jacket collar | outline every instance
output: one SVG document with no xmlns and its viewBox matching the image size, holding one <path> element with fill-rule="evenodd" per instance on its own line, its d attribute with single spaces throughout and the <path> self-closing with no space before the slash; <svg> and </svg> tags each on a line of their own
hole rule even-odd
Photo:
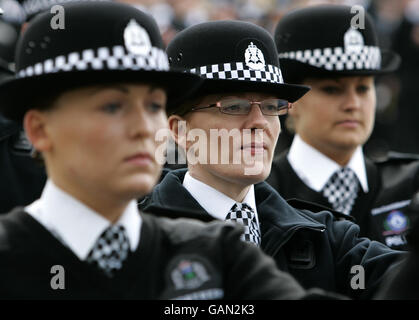
<svg viewBox="0 0 419 320">
<path fill-rule="evenodd" d="M 302 227 L 325 229 L 325 226 L 301 211 L 292 207 L 270 186 L 266 182 L 262 182 L 255 185 L 255 194 L 258 213 L 262 224 L 271 224 L 278 228 L 284 232 L 291 228 Z M 156 186 L 152 194 L 152 202 L 156 205 L 168 207 L 181 210 L 193 211 L 199 214 L 209 215 L 206 212 L 192 196 L 182 185 L 183 179 L 188 169 L 178 169 L 168 172 L 164 172 L 164 176 L 160 184 Z"/>
<path fill-rule="evenodd" d="M 162 173 L 161 181 L 154 189 L 151 196 L 153 207 L 165 207 L 170 208 L 171 211 L 188 212 L 188 216 L 194 217 L 200 219 L 201 215 L 211 216 L 204 209 L 183 186 L 183 179 L 188 169 L 182 168 L 183 169 L 171 170 L 164 170 Z"/>
</svg>

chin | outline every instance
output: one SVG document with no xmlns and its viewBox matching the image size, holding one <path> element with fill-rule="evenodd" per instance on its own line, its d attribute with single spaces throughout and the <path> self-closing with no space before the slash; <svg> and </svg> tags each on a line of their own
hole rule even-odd
<svg viewBox="0 0 419 320">
<path fill-rule="evenodd" d="M 240 181 L 240 184 L 246 185 L 250 185 L 259 183 L 264 181 L 268 177 L 270 170 L 271 166 L 267 167 L 267 165 L 261 164 L 259 166 L 257 165 L 241 167 L 240 169 L 232 171 L 233 174 L 236 181 Z"/>
<path fill-rule="evenodd" d="M 147 176 L 142 175 L 144 176 L 132 178 L 128 181 L 125 182 L 123 187 L 121 188 L 126 191 L 126 195 L 127 194 L 134 199 L 142 197 L 150 193 L 153 189 L 157 182 L 158 178 L 150 175 L 145 175 Z"/>
<path fill-rule="evenodd" d="M 346 139 L 339 140 L 337 144 L 341 146 L 341 148 L 346 149 L 354 149 L 363 144 L 363 140 L 356 138 L 349 137 Z"/>
</svg>

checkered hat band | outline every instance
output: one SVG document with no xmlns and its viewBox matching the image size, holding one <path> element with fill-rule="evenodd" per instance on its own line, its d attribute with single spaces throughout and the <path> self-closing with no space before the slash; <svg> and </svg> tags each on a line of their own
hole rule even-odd
<svg viewBox="0 0 419 320">
<path fill-rule="evenodd" d="M 147 55 L 135 55 L 129 52 L 122 46 L 115 46 L 113 47 L 102 47 L 95 49 L 87 49 L 80 52 L 73 52 L 68 54 L 55 57 L 25 68 L 17 72 L 17 78 L 22 78 L 45 74 L 61 72 L 93 70 L 144 70 L 165 71 L 169 71 L 169 65 L 166 53 L 162 50 L 156 47 L 152 47 Z"/>
<path fill-rule="evenodd" d="M 373 46 L 364 46 L 358 50 L 346 50 L 342 47 L 328 48 L 321 48 L 317 49 L 296 51 L 282 53 L 278 54 L 280 59 L 291 59 L 320 68 L 336 71 L 351 70 L 377 70 L 381 68 L 381 52 L 379 47 Z"/>
<path fill-rule="evenodd" d="M 43 11 L 48 10 L 53 6 L 55 5 L 59 5 L 70 2 L 80 1 L 82 0 L 27 0 L 22 3 L 22 6 L 24 10 L 27 15 L 31 15 L 36 14 Z M 93 0 L 95 1 L 108 1 L 110 0 Z"/>
<path fill-rule="evenodd" d="M 205 78 L 210 79 L 221 79 L 240 80 L 260 82 L 268 82 L 282 84 L 284 83 L 281 71 L 278 67 L 271 65 L 266 65 L 264 70 L 252 70 L 248 68 L 241 62 L 234 63 L 217 64 L 199 67 L 191 69 L 190 70 L 191 73 L 195 73 Z"/>
</svg>

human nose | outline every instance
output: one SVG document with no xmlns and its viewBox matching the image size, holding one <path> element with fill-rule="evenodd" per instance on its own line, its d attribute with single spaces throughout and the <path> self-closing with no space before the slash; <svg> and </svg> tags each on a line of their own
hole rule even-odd
<svg viewBox="0 0 419 320">
<path fill-rule="evenodd" d="M 136 103 L 136 105 L 132 108 L 132 112 L 128 116 L 129 126 L 128 124 L 129 133 L 130 137 L 147 136 L 151 136 L 154 131 L 154 127 L 153 122 L 149 114 L 145 109 L 143 103 Z"/>
<path fill-rule="evenodd" d="M 343 107 L 344 111 L 353 111 L 361 108 L 362 104 L 362 100 L 360 95 L 359 94 L 356 90 L 356 88 L 349 88 L 346 93 L 344 102 Z"/>
<path fill-rule="evenodd" d="M 254 129 L 265 129 L 267 126 L 268 122 L 266 118 L 263 114 L 261 108 L 261 103 L 259 102 L 251 102 L 251 108 L 247 118 L 248 119 L 247 128 Z"/>
</svg>

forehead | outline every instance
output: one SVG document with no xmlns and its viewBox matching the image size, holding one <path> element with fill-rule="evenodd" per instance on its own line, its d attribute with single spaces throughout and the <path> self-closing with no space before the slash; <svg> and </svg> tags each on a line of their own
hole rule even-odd
<svg viewBox="0 0 419 320">
<path fill-rule="evenodd" d="M 256 92 L 229 92 L 227 93 L 210 94 L 201 97 L 201 101 L 202 103 L 209 102 L 216 102 L 224 99 L 231 98 L 238 98 L 247 99 L 253 101 L 257 101 L 266 99 L 271 98 L 277 98 L 274 94 L 270 93 Z"/>
<path fill-rule="evenodd" d="M 306 78 L 304 82 L 307 83 L 314 83 L 329 82 L 342 83 L 340 84 L 351 83 L 356 83 L 370 81 L 371 83 L 374 79 L 374 76 L 368 75 L 364 75 L 366 76 L 338 76 L 334 77 L 330 76 L 318 77 L 310 77 Z"/>
<path fill-rule="evenodd" d="M 105 92 L 112 91 L 116 91 L 126 95 L 131 95 L 135 96 L 139 95 L 143 96 L 156 93 L 160 94 L 165 95 L 165 91 L 163 88 L 153 85 L 149 84 L 137 83 L 112 83 L 108 84 L 91 85 L 87 86 L 73 89 L 65 91 L 64 94 L 68 100 L 68 96 L 75 97 L 83 99 L 93 98 Z"/>
<path fill-rule="evenodd" d="M 137 83 L 112 83 L 110 84 L 102 84 L 83 86 L 64 90 L 57 92 L 54 96 L 40 98 L 35 101 L 33 109 L 53 111 L 55 113 L 63 113 L 62 110 L 67 111 L 72 110 L 73 112 L 80 111 L 86 111 L 88 106 L 93 106 L 100 102 L 107 102 L 104 100 L 114 99 L 116 94 L 131 100 L 148 99 L 152 97 L 162 102 L 165 102 L 167 98 L 165 90 L 161 87 L 149 84 Z"/>
<path fill-rule="evenodd" d="M 137 83 L 114 83 L 95 85 L 90 86 L 85 88 L 85 89 L 94 91 L 99 92 L 105 90 L 117 90 L 127 94 L 132 93 L 140 93 L 144 94 L 151 93 L 165 93 L 165 89 L 157 85 L 145 83 Z"/>
</svg>

